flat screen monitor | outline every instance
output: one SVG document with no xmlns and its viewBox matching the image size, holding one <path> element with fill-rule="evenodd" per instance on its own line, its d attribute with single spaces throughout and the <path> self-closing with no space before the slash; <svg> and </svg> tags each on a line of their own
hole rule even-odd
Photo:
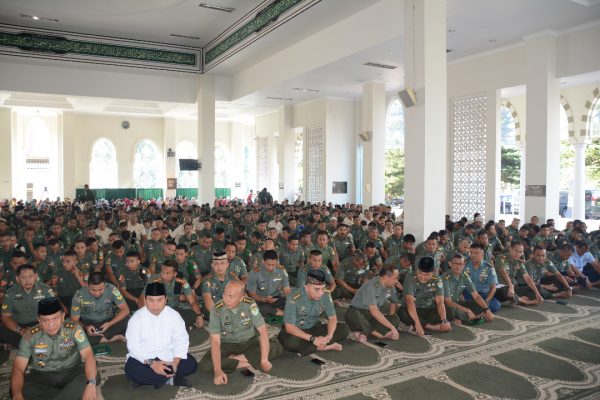
<svg viewBox="0 0 600 400">
<path fill-rule="evenodd" d="M 198 160 L 192 159 L 179 159 L 179 169 L 182 171 L 197 171 L 198 169 Z"/>
</svg>

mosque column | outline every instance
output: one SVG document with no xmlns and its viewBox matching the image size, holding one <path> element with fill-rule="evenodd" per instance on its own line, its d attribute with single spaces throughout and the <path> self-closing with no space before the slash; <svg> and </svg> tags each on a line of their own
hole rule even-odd
<svg viewBox="0 0 600 400">
<path fill-rule="evenodd" d="M 198 94 L 197 98 L 198 116 L 198 147 L 199 161 L 202 165 L 198 172 L 198 199 L 199 203 L 208 203 L 212 206 L 215 199 L 215 92 L 215 85 L 213 76 L 203 74 L 198 77 Z"/>
<path fill-rule="evenodd" d="M 527 167 L 525 171 L 525 198 L 524 221 L 529 221 L 531 216 L 536 215 L 543 221 L 549 218 L 557 218 L 559 214 L 559 198 L 560 182 L 558 178 L 560 165 L 560 134 L 559 130 L 560 102 L 560 86 L 556 71 L 556 34 L 549 32 L 544 32 L 525 39 L 527 56 L 526 63 L 526 101 L 527 119 L 526 123 L 527 139 Z"/>
<path fill-rule="evenodd" d="M 178 158 L 177 153 L 174 158 L 169 156 L 169 149 L 176 152 L 176 120 L 173 118 L 165 118 L 164 121 L 163 136 L 165 167 L 165 176 L 167 179 L 172 178 L 177 178 L 177 170 L 176 165 Z M 165 197 L 170 197 L 172 198 L 176 196 L 176 189 L 169 189 L 166 180 L 165 182 Z"/>
<path fill-rule="evenodd" d="M 526 161 L 527 149 L 524 143 L 519 147 L 520 155 L 520 180 L 519 203 L 519 210 L 518 214 L 523 224 L 528 221 L 524 221 L 525 209 L 526 202 L 525 201 L 525 193 L 526 171 Z M 513 201 L 513 205 L 512 209 L 514 209 L 514 198 Z"/>
<path fill-rule="evenodd" d="M 0 179 L 0 198 L 4 198 L 9 199 L 13 197 L 13 188 L 11 176 L 11 172 L 13 171 L 12 158 L 12 137 L 11 108 L 0 108 L 0 131 L 4 133 L 0 135 L 0 171 L 4 171 Z"/>
<path fill-rule="evenodd" d="M 278 131 L 279 135 L 277 144 L 278 146 L 278 167 L 279 165 L 278 200 L 281 202 L 287 199 L 293 203 L 295 196 L 294 197 L 295 186 L 294 178 L 295 146 L 295 135 L 292 126 L 292 106 L 280 106 L 278 110 Z"/>
<path fill-rule="evenodd" d="M 423 240 L 429 233 L 444 227 L 447 202 L 447 73 L 446 46 L 446 0 L 406 0 L 404 18 L 405 32 L 405 51 L 406 86 L 415 89 L 417 104 L 405 110 L 405 196 L 404 231 L 415 235 L 417 241 Z"/>
<path fill-rule="evenodd" d="M 587 146 L 587 142 L 581 142 L 579 143 L 574 143 L 573 145 L 575 152 L 575 158 L 573 188 L 573 209 L 572 218 L 583 220 L 585 217 L 585 151 Z"/>
<path fill-rule="evenodd" d="M 363 85 L 362 112 L 362 131 L 360 132 L 363 138 L 363 155 L 364 159 L 363 168 L 363 205 L 367 207 L 385 202 L 385 189 L 384 185 L 385 165 L 385 159 L 384 155 L 385 147 L 385 84 L 378 82 L 368 82 Z"/>
<path fill-rule="evenodd" d="M 500 111 L 501 101 L 500 90 L 491 90 L 486 93 L 487 102 L 486 100 L 486 131 L 486 151 L 487 158 L 486 167 L 486 185 L 485 214 L 486 220 L 492 219 L 496 220 L 499 212 L 499 205 L 501 161 L 500 132 Z"/>
</svg>

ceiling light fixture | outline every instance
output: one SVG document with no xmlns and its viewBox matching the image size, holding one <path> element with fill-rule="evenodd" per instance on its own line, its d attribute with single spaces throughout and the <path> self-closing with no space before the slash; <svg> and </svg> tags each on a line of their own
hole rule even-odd
<svg viewBox="0 0 600 400">
<path fill-rule="evenodd" d="M 234 11 L 236 9 L 234 8 L 221 6 L 204 3 L 200 3 L 199 6 L 200 7 L 206 8 L 208 9 L 226 12 L 230 13 Z"/>
<path fill-rule="evenodd" d="M 456 29 L 454 28 L 449 28 L 448 31 L 448 33 L 455 33 L 456 31 Z"/>
<path fill-rule="evenodd" d="M 271 100 L 277 100 L 290 101 L 294 100 L 291 98 L 287 98 L 279 97 L 269 96 L 265 98 Z"/>
<path fill-rule="evenodd" d="M 379 68 L 388 69 L 395 69 L 398 67 L 393 65 L 384 64 L 373 62 L 368 62 L 363 65 L 368 66 Z"/>
<path fill-rule="evenodd" d="M 20 14 L 20 17 L 23 18 L 31 19 L 36 21 L 51 22 L 56 23 L 60 21 L 58 19 L 48 18 L 30 15 L 24 14 Z"/>
<path fill-rule="evenodd" d="M 321 90 L 316 89 L 302 88 L 295 87 L 297 88 L 292 88 L 292 90 L 294 90 L 304 92 L 309 92 L 316 93 L 320 91 Z"/>
<path fill-rule="evenodd" d="M 200 40 L 200 38 L 198 37 L 185 35 L 175 34 L 170 34 L 171 37 L 181 38 L 188 39 L 196 40 Z"/>
<path fill-rule="evenodd" d="M 495 39 L 491 39 L 490 38 L 489 43 L 494 43 L 498 41 Z"/>
</svg>

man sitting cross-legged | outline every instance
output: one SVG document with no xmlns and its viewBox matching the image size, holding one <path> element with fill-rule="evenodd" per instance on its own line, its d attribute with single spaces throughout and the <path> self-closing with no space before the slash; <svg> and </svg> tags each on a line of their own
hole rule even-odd
<svg viewBox="0 0 600 400">
<path fill-rule="evenodd" d="M 398 271 L 393 265 L 384 265 L 379 272 L 379 276 L 373 278 L 362 286 L 360 288 L 352 300 L 351 305 L 345 317 L 345 320 L 357 341 L 365 342 L 368 335 L 372 335 L 377 338 L 382 338 L 396 340 L 400 337 L 397 328 L 400 321 L 396 313 L 396 308 L 399 301 L 395 287 L 398 275 Z M 390 300 L 390 315 L 384 315 L 381 308 Z"/>
<path fill-rule="evenodd" d="M 334 350 L 341 351 L 343 346 L 338 342 L 348 337 L 349 331 L 347 324 L 338 323 L 336 313 L 330 293 L 325 290 L 326 275 L 324 271 L 319 270 L 309 270 L 303 286 L 295 289 L 287 298 L 284 313 L 284 324 L 278 337 L 286 350 L 305 355 L 318 351 Z M 328 319 L 327 325 L 320 323 L 319 316 L 324 312 Z"/>
<path fill-rule="evenodd" d="M 136 311 L 129 322 L 126 333 L 128 353 L 125 368 L 126 377 L 134 383 L 134 388 L 143 385 L 153 385 L 156 389 L 165 385 L 190 386 L 186 377 L 196 371 L 197 363 L 193 356 L 188 353 L 189 345 L 189 339 L 184 320 L 177 311 L 167 305 L 167 292 L 165 286 L 162 282 L 154 282 L 148 284 L 145 289 L 145 306 Z"/>
<path fill-rule="evenodd" d="M 272 366 L 270 361 L 279 357 L 282 351 L 280 343 L 276 340 L 269 341 L 267 326 L 254 299 L 245 296 L 245 287 L 243 282 L 239 280 L 231 280 L 226 285 L 222 300 L 217 302 L 211 309 L 208 330 L 210 334 L 210 349 L 200 361 L 200 371 L 204 373 L 214 372 L 214 384 L 219 385 L 228 383 L 227 373 L 252 366 L 258 370 L 259 366 L 264 372 L 269 372 Z"/>
<path fill-rule="evenodd" d="M 493 315 L 488 306 L 479 294 L 476 289 L 468 274 L 464 271 L 465 263 L 463 255 L 456 252 L 450 261 L 450 270 L 443 274 L 441 278 L 444 288 L 445 304 L 448 314 L 447 318 L 451 318 L 453 313 L 454 321 L 458 326 L 464 321 L 475 321 L 484 318 L 488 321 L 493 321 Z M 471 295 L 472 300 L 465 301 L 464 296 L 465 292 Z"/>
</svg>

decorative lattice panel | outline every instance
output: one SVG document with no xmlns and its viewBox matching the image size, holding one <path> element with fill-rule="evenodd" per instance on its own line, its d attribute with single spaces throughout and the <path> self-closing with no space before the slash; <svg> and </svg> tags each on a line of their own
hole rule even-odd
<svg viewBox="0 0 600 400">
<path fill-rule="evenodd" d="M 486 96 L 472 96 L 452 100 L 452 133 L 451 137 L 452 149 L 452 216 L 454 220 L 458 219 L 464 216 L 471 218 L 475 212 L 485 213 L 486 175 Z"/>
<path fill-rule="evenodd" d="M 325 200 L 325 138 L 323 128 L 319 127 L 317 128 L 309 128 L 306 133 L 306 157 L 307 181 L 306 200 L 312 202 L 319 202 Z"/>
<path fill-rule="evenodd" d="M 270 155 L 269 141 L 268 137 L 256 137 L 257 161 L 258 183 L 257 190 L 262 190 L 262 188 L 269 188 L 270 184 L 270 174 L 271 170 Z"/>
</svg>

